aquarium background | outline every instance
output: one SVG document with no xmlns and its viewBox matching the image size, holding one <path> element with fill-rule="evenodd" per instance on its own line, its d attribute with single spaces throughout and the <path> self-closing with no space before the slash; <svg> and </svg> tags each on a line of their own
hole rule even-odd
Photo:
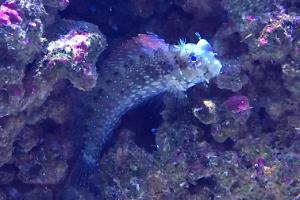
<svg viewBox="0 0 300 200">
<path fill-rule="evenodd" d="M 0 191 L 0 200 L 134 200 L 293 200 L 300 199 L 300 0 L 294 0 L 69 0 L 0 0 Z M 108 59 L 123 59 L 116 49 L 141 34 L 156 35 L 168 44 L 177 45 L 180 40 L 189 43 L 197 43 L 200 36 L 208 41 L 222 64 L 221 73 L 208 82 L 202 82 L 188 89 L 184 99 L 164 94 L 153 97 L 126 112 L 101 150 L 96 169 L 89 176 L 87 186 L 71 184 L 70 177 L 81 153 L 87 136 L 88 123 L 95 114 L 103 112 L 92 103 L 93 99 L 85 97 L 90 95 L 101 96 L 101 91 L 95 90 L 99 85 L 99 80 L 105 80 L 98 73 Z"/>
</svg>

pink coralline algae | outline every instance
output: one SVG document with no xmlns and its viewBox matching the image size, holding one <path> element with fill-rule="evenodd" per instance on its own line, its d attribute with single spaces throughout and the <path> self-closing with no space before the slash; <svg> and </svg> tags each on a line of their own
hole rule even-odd
<svg viewBox="0 0 300 200">
<path fill-rule="evenodd" d="M 245 96 L 239 95 L 235 95 L 237 96 L 233 96 L 229 97 L 225 103 L 228 110 L 234 113 L 238 113 L 249 110 L 250 108 L 250 106 L 248 98 Z"/>
<path fill-rule="evenodd" d="M 57 41 L 56 41 L 49 47 L 58 48 L 60 47 L 65 49 L 64 50 L 71 53 L 72 59 L 74 61 L 77 63 L 80 63 L 84 61 L 86 55 L 87 55 L 89 48 L 88 46 L 89 40 L 88 40 L 91 35 L 90 33 L 82 33 L 71 30 L 71 31 L 68 35 L 64 36 L 61 40 Z M 60 62 L 66 62 L 67 58 L 70 55 L 66 54 L 61 54 L 61 57 L 55 59 L 52 61 L 56 60 Z M 50 52 L 52 49 L 49 48 Z"/>
<path fill-rule="evenodd" d="M 7 26 L 13 24 L 18 24 L 22 22 L 22 18 L 19 13 L 16 9 L 16 3 L 13 1 L 6 1 L 8 2 L 4 2 L 0 7 L 0 21 L 2 25 Z"/>
<path fill-rule="evenodd" d="M 48 77 L 49 72 L 53 73 L 54 71 L 55 76 L 65 78 L 71 81 L 72 84 L 77 88 L 83 90 L 88 90 L 94 87 L 96 83 L 97 77 L 96 69 L 95 64 L 96 60 L 95 59 L 99 54 L 99 50 L 105 46 L 105 41 L 103 38 L 103 36 L 96 27 L 86 23 L 74 23 L 74 21 L 66 20 L 62 20 L 60 25 L 65 26 L 67 34 L 59 34 L 55 35 L 56 39 L 50 42 L 47 48 L 47 55 L 42 59 L 40 63 L 41 67 L 38 69 L 44 71 L 41 73 Z M 46 64 L 47 66 L 45 69 L 42 64 Z"/>
<path fill-rule="evenodd" d="M 78 63 L 82 62 L 87 54 L 89 49 L 88 48 L 88 39 L 90 36 L 90 34 L 88 33 L 80 33 L 75 31 L 70 34 L 70 39 L 68 36 L 65 44 L 71 47 L 73 51 L 74 55 L 74 61 Z"/>
<path fill-rule="evenodd" d="M 258 42 L 259 40 L 259 45 L 262 46 L 268 44 L 268 40 L 265 38 L 259 38 Z"/>
<path fill-rule="evenodd" d="M 281 6 L 277 5 L 278 9 L 278 14 L 277 14 L 270 19 L 268 24 L 262 30 L 258 39 L 258 46 L 262 46 L 268 44 L 268 38 L 272 38 L 270 35 L 276 31 L 282 31 L 285 38 L 289 38 L 291 42 L 293 39 L 293 31 L 294 33 L 293 27 L 295 27 L 299 24 L 300 18 L 300 16 L 297 15 L 293 13 L 289 13 Z M 275 39 L 279 42 L 281 40 L 280 39 Z M 283 38 L 281 39 L 283 41 Z"/>
</svg>

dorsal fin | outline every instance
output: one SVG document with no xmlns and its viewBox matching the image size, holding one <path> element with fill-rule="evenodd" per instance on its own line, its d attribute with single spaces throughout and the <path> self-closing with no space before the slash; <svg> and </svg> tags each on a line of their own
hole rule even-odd
<svg viewBox="0 0 300 200">
<path fill-rule="evenodd" d="M 132 39 L 136 40 L 138 44 L 139 43 L 145 48 L 149 48 L 153 50 L 156 50 L 160 48 L 166 48 L 168 46 L 165 42 L 165 41 L 155 34 L 150 32 L 146 33 L 148 34 L 140 34 L 136 37 Z"/>
<path fill-rule="evenodd" d="M 113 67 L 117 67 L 127 59 L 131 59 L 136 58 L 142 55 L 148 56 L 152 54 L 153 54 L 153 52 L 159 49 L 165 50 L 169 46 L 164 40 L 160 38 L 156 35 L 152 33 L 149 33 L 145 34 L 140 34 L 124 43 L 114 51 L 112 53 L 106 64 L 106 66 Z"/>
</svg>

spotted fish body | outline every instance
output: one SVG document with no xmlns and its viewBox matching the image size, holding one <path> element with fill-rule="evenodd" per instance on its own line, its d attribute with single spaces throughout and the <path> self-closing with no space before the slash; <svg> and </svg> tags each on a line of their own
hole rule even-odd
<svg viewBox="0 0 300 200">
<path fill-rule="evenodd" d="M 199 38 L 199 42 L 195 44 L 180 42 L 179 45 L 171 45 L 153 34 L 141 34 L 123 44 L 119 49 L 115 51 L 104 65 L 100 67 L 97 85 L 85 98 L 85 102 L 89 103 L 95 111 L 87 122 L 88 131 L 84 134 L 86 139 L 78 165 L 79 171 L 73 175 L 78 176 L 79 184 L 84 185 L 88 174 L 97 164 L 102 152 L 103 148 L 112 135 L 112 132 L 121 118 L 126 112 L 153 97 L 166 92 L 184 92 L 190 87 L 200 82 L 207 82 L 213 77 L 220 73 L 221 63 L 216 59 L 211 47 L 206 40 Z"/>
</svg>

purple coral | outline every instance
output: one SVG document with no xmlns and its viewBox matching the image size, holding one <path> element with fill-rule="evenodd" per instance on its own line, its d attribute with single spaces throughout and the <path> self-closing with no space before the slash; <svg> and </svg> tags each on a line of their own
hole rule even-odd
<svg viewBox="0 0 300 200">
<path fill-rule="evenodd" d="M 19 12 L 15 9 L 17 8 L 16 3 L 15 1 L 5 1 L 0 7 L 0 21 L 2 24 L 3 25 L 7 26 L 13 24 L 17 24 L 22 22 L 22 17 L 21 17 Z"/>
<path fill-rule="evenodd" d="M 245 96 L 240 95 L 237 95 L 229 97 L 225 103 L 227 108 L 230 112 L 237 113 L 238 113 L 249 110 L 250 108 L 250 106 L 248 98 Z"/>
</svg>

